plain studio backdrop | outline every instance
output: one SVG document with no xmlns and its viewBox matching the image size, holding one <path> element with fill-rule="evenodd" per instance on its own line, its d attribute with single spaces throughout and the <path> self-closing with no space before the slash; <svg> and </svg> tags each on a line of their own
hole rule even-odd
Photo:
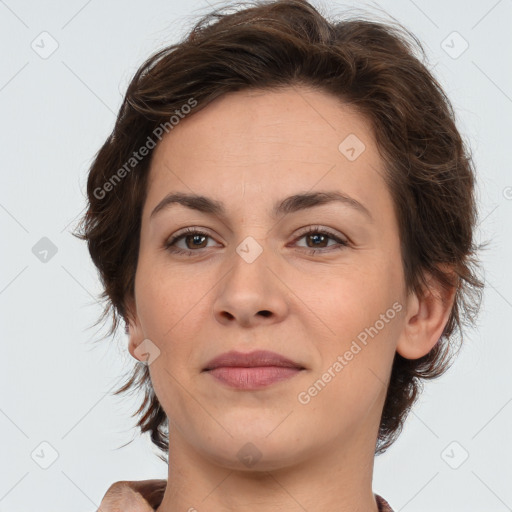
<svg viewBox="0 0 512 512">
<path fill-rule="evenodd" d="M 94 345 L 98 330 L 90 327 L 102 312 L 97 299 L 101 286 L 84 243 L 70 235 L 85 205 L 86 174 L 93 157 L 113 127 L 116 113 L 132 74 L 151 52 L 180 39 L 196 19 L 216 5 L 212 0 L 101 1 L 97 0 L 48 1 L 0 0 L 0 126 L 1 152 L 0 220 L 2 236 L 0 291 L 2 358 L 0 414 L 0 511 L 85 512 L 95 511 L 107 487 L 116 480 L 167 478 L 167 467 L 156 456 L 148 438 L 138 436 L 132 416 L 140 396 L 111 396 L 134 361 L 127 352 L 124 334 Z M 512 316 L 512 284 L 508 264 L 511 260 L 512 177 L 510 167 L 512 100 L 511 33 L 512 4 L 510 0 L 453 1 L 387 0 L 371 3 L 325 1 L 313 3 L 330 14 L 353 6 L 379 16 L 389 13 L 419 37 L 428 53 L 429 64 L 456 108 L 459 128 L 472 149 L 478 175 L 479 224 L 476 239 L 493 241 L 482 255 L 486 287 L 477 329 L 469 331 L 458 359 L 446 375 L 425 385 L 424 393 L 407 420 L 403 434 L 387 452 L 376 459 L 373 490 L 386 498 L 397 512 L 500 512 L 512 509 L 512 393 L 510 365 L 512 358 L 508 321 Z"/>
</svg>

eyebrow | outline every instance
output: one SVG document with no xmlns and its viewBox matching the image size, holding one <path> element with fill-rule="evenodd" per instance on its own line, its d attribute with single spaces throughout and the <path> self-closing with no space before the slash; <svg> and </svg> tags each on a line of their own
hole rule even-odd
<svg viewBox="0 0 512 512">
<path fill-rule="evenodd" d="M 365 215 L 372 222 L 373 218 L 369 210 L 361 203 L 355 199 L 345 194 L 335 191 L 321 191 L 312 193 L 301 193 L 290 196 L 275 204 L 272 210 L 271 214 L 274 220 L 287 214 L 293 213 L 318 206 L 334 202 L 338 202 L 348 206 Z M 201 195 L 184 193 L 170 193 L 159 202 L 150 215 L 150 220 L 158 213 L 176 204 L 179 204 L 193 210 L 212 215 L 222 218 L 226 218 L 226 210 L 222 202 Z"/>
</svg>

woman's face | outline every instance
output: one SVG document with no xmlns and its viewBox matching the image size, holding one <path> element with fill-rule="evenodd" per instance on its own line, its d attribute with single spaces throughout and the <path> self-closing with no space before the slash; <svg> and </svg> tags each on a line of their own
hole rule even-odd
<svg viewBox="0 0 512 512">
<path fill-rule="evenodd" d="M 133 308 L 135 321 L 130 325 L 130 350 L 133 356 L 144 338 L 150 341 L 150 373 L 155 392 L 168 417 L 172 447 L 200 455 L 214 463 L 237 469 L 256 464 L 265 469 L 289 466 L 316 457 L 339 456 L 366 445 L 373 452 L 393 358 L 404 327 L 405 295 L 398 229 L 391 197 L 383 179 L 384 168 L 369 125 L 362 116 L 329 95 L 302 87 L 276 91 L 245 91 L 226 95 L 181 121 L 154 150 L 143 214 Z M 266 368 L 205 370 L 213 358 L 229 351 L 248 353 L 258 350 L 272 351 L 296 363 L 301 369 Z M 203 196 L 204 201 L 171 202 L 168 195 Z M 319 192 L 351 199 L 327 200 Z M 185 227 L 200 233 L 184 233 Z"/>
</svg>

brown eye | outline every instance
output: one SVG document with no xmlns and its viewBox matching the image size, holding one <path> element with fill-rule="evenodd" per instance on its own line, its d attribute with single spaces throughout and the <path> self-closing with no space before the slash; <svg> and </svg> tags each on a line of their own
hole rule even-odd
<svg viewBox="0 0 512 512">
<path fill-rule="evenodd" d="M 204 240 L 205 240 L 209 237 L 206 235 L 201 234 L 197 234 L 195 235 L 185 235 L 181 237 L 185 240 L 185 245 L 190 249 L 200 248 L 204 248 L 202 244 L 204 244 Z M 189 247 L 188 242 L 192 243 Z"/>
<path fill-rule="evenodd" d="M 192 228 L 189 228 L 180 234 L 173 237 L 166 242 L 164 247 L 171 252 L 180 253 L 185 253 L 190 255 L 194 252 L 199 252 L 199 250 L 207 248 L 207 240 L 212 237 L 204 232 Z M 184 247 L 177 246 L 178 243 L 184 241 Z"/>
<path fill-rule="evenodd" d="M 301 246 L 309 253 L 314 254 L 319 250 L 321 252 L 329 252 L 332 250 L 342 249 L 348 246 L 348 242 L 342 239 L 336 235 L 319 227 L 314 227 L 303 233 L 295 240 L 297 241 L 304 238 L 307 240 L 306 247 Z M 337 242 L 334 244 L 328 245 L 330 240 Z"/>
<path fill-rule="evenodd" d="M 328 243 L 328 240 L 330 237 L 324 234 L 318 233 L 312 233 L 314 234 L 309 234 L 304 237 L 308 240 L 312 242 L 311 246 L 308 244 L 309 247 L 324 247 L 327 245 L 322 245 Z"/>
</svg>

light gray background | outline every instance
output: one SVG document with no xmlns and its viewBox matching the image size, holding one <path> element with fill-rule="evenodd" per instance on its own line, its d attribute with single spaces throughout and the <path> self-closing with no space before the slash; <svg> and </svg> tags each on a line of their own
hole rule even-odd
<svg viewBox="0 0 512 512">
<path fill-rule="evenodd" d="M 101 288 L 84 244 L 70 235 L 83 208 L 86 173 L 93 157 L 112 127 L 130 77 L 149 54 L 183 35 L 199 12 L 210 10 L 206 0 L 189 1 L 51 1 L 0 0 L 0 127 L 1 153 L 0 219 L 2 234 L 0 297 L 2 356 L 0 415 L 0 511 L 94 511 L 110 483 L 123 479 L 167 478 L 166 466 L 156 457 L 148 439 L 137 436 L 131 416 L 139 397 L 112 397 L 110 393 L 135 362 L 127 352 L 125 335 L 96 345 L 90 341 L 99 335 L 92 325 L 101 311 L 96 299 Z M 512 1 L 381 0 L 377 3 L 315 3 L 341 11 L 346 4 L 377 12 L 380 7 L 411 29 L 424 43 L 433 69 L 456 107 L 460 129 L 472 148 L 478 172 L 480 212 L 478 240 L 493 240 L 483 257 L 487 287 L 477 330 L 469 332 L 458 360 L 446 376 L 425 386 L 424 394 L 406 423 L 405 431 L 392 448 L 376 460 L 374 490 L 387 498 L 396 511 L 500 512 L 512 509 L 511 465 L 512 395 L 510 364 L 512 353 L 508 324 L 512 311 L 511 277 L 507 267 L 511 254 L 512 178 L 509 165 L 512 101 L 511 44 Z M 48 237 L 59 251 L 44 263 L 31 250 L 42 237 Z M 30 46 L 34 40 L 39 52 L 51 50 L 51 39 L 39 35 L 46 30 L 58 44 L 58 49 L 45 60 Z M 470 47 L 455 59 L 465 41 L 452 34 L 456 30 Z M 39 466 L 52 462 L 52 448 L 59 456 L 46 470 Z M 466 451 L 470 457 L 457 469 L 453 469 L 463 458 Z M 134 438 L 126 448 L 115 449 Z"/>
</svg>

